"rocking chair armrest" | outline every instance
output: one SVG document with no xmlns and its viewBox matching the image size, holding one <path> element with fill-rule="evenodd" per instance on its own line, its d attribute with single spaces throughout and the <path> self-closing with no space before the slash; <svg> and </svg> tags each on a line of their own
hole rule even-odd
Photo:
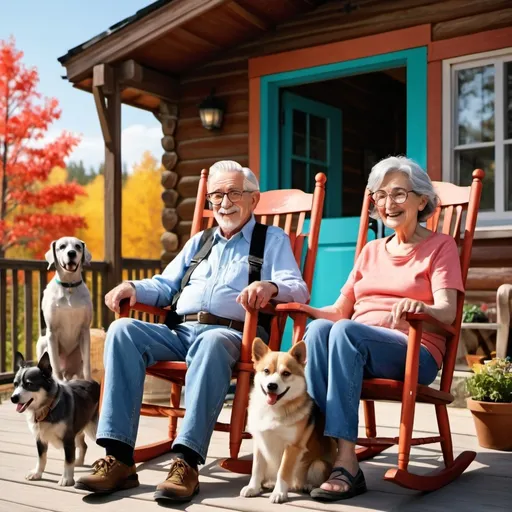
<svg viewBox="0 0 512 512">
<path fill-rule="evenodd" d="M 131 310 L 142 312 L 150 314 L 157 316 L 165 316 L 167 313 L 167 309 L 157 307 L 148 305 L 141 303 L 135 303 L 131 308 L 130 306 L 129 299 L 123 299 L 120 303 L 120 311 L 119 318 L 128 317 Z"/>
<path fill-rule="evenodd" d="M 290 314 L 291 313 L 301 313 L 306 314 L 310 317 L 310 312 L 311 306 L 301 303 L 291 302 L 293 303 L 283 303 L 279 304 L 275 307 L 276 313 L 281 313 L 281 312 Z"/>
<path fill-rule="evenodd" d="M 273 316 L 277 315 L 277 306 L 273 303 L 268 303 L 265 307 L 258 310 L 246 311 L 244 322 L 244 326 L 243 333 L 240 360 L 243 363 L 251 363 L 252 345 L 257 334 L 258 322 L 258 313 L 264 313 Z"/>
<path fill-rule="evenodd" d="M 436 327 L 442 330 L 447 334 L 456 335 L 456 328 L 451 325 L 443 323 L 431 316 L 425 313 L 406 313 L 405 318 L 407 322 L 419 321 L 427 323 Z"/>
</svg>

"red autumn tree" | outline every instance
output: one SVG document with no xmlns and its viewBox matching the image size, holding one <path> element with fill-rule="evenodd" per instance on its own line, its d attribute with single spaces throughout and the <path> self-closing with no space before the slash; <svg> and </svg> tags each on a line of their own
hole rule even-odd
<svg viewBox="0 0 512 512">
<path fill-rule="evenodd" d="M 6 250 L 14 246 L 24 246 L 38 258 L 44 253 L 52 239 L 68 235 L 72 236 L 77 229 L 85 226 L 84 217 L 51 213 L 53 206 L 62 202 L 73 203 L 77 196 L 86 194 L 84 189 L 76 183 L 48 184 L 47 180 L 52 169 L 57 166 L 65 167 L 64 160 L 80 140 L 66 131 L 52 141 L 44 140 L 50 125 L 60 117 L 58 102 L 55 98 L 42 98 L 36 89 L 39 79 L 36 68 L 28 68 L 22 63 L 23 53 L 16 49 L 13 38 L 9 42 L 0 41 L 0 257 L 5 257 Z"/>
</svg>

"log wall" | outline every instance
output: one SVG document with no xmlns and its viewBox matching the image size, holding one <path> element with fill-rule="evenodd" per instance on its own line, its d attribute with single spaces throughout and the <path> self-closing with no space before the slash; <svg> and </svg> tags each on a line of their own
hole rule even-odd
<svg viewBox="0 0 512 512">
<path fill-rule="evenodd" d="M 166 169 L 176 174 L 166 175 L 165 209 L 164 213 L 166 229 L 173 223 L 172 231 L 178 236 L 175 251 L 166 251 L 164 260 L 169 261 L 183 246 L 189 235 L 200 171 L 220 159 L 235 159 L 243 165 L 248 165 L 248 108 L 249 104 L 248 81 L 248 58 L 360 37 L 432 22 L 432 34 L 434 41 L 510 25 L 512 20 L 512 6 L 510 0 L 357 0 L 342 2 L 337 0 L 325 4 L 311 12 L 290 20 L 271 30 L 259 39 L 226 52 L 181 78 L 181 101 L 179 105 L 179 118 L 174 136 L 175 149 L 164 154 Z M 224 125 L 220 132 L 209 132 L 201 126 L 197 106 L 210 92 L 213 86 L 217 95 L 226 101 L 226 113 Z M 349 207 L 357 212 L 357 203 Z M 174 153 L 177 159 L 175 166 L 169 165 L 174 163 Z"/>
<path fill-rule="evenodd" d="M 474 241 L 471 262 L 466 287 L 468 292 L 467 299 L 477 303 L 481 302 L 494 303 L 496 299 L 496 290 L 503 284 L 512 284 L 512 229 L 490 229 L 483 231 L 476 231 Z"/>
</svg>

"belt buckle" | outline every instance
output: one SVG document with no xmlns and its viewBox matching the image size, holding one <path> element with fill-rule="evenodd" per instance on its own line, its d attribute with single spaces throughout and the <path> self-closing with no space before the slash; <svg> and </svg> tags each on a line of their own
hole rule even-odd
<svg viewBox="0 0 512 512">
<path fill-rule="evenodd" d="M 198 323 L 204 324 L 208 323 L 207 322 L 208 313 L 204 311 L 200 311 L 197 315 L 197 319 Z"/>
</svg>

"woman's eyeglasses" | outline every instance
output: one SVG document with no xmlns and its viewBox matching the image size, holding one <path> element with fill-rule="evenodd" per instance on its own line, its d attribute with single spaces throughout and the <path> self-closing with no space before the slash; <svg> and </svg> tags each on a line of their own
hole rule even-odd
<svg viewBox="0 0 512 512">
<path fill-rule="evenodd" d="M 370 199 L 375 205 L 380 207 L 385 206 L 387 200 L 388 194 L 394 203 L 399 204 L 403 204 L 407 200 L 409 192 L 415 193 L 415 190 L 407 190 L 400 188 L 394 188 L 389 194 L 383 190 L 379 190 L 370 194 Z"/>
<path fill-rule="evenodd" d="M 206 194 L 206 199 L 213 205 L 217 206 L 221 204 L 225 195 L 226 195 L 231 203 L 235 203 L 240 202 L 242 198 L 244 193 L 249 193 L 252 191 L 245 190 L 241 191 L 237 190 L 232 190 L 226 193 L 222 192 L 214 192 Z"/>
</svg>

